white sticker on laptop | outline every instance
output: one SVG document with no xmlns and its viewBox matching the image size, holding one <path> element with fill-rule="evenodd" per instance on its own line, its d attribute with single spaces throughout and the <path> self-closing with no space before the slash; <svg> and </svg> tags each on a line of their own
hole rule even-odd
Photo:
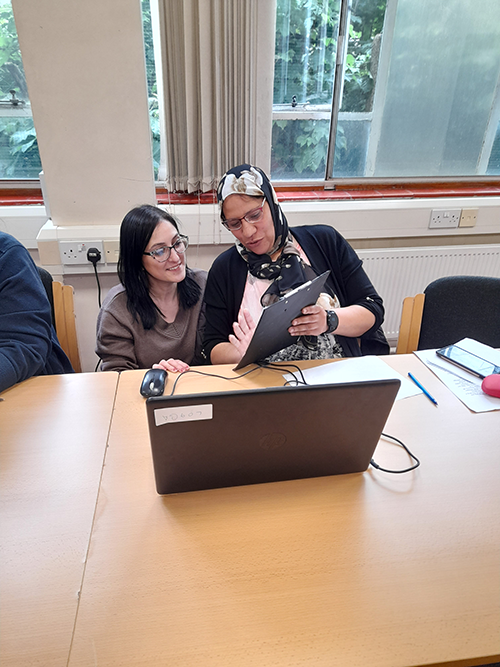
<svg viewBox="0 0 500 667">
<path fill-rule="evenodd" d="M 167 424 L 191 421 L 208 420 L 213 418 L 213 404 L 203 404 L 201 405 L 183 406 L 163 408 L 154 410 L 155 422 L 156 426 Z"/>
</svg>

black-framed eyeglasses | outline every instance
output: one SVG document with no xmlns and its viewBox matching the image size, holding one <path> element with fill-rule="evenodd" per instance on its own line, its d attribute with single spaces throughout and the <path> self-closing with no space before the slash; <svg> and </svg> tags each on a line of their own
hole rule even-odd
<svg viewBox="0 0 500 667">
<path fill-rule="evenodd" d="M 178 239 L 172 246 L 164 245 L 147 252 L 144 252 L 143 255 L 147 255 L 153 257 L 157 262 L 162 263 L 166 262 L 170 258 L 171 252 L 174 248 L 177 254 L 184 254 L 189 244 L 189 239 L 187 236 L 179 235 Z"/>
<path fill-rule="evenodd" d="M 255 224 L 260 221 L 263 215 L 263 208 L 266 201 L 264 197 L 262 204 L 258 207 L 247 212 L 243 217 L 239 218 L 233 218 L 228 220 L 222 219 L 222 223 L 228 230 L 232 232 L 241 229 L 243 220 L 251 224 Z"/>
</svg>

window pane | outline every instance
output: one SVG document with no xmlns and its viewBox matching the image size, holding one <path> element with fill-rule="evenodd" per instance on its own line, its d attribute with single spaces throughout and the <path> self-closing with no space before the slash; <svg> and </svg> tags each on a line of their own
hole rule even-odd
<svg viewBox="0 0 500 667">
<path fill-rule="evenodd" d="M 324 179 L 330 120 L 273 120 L 271 170 L 272 178 L 280 180 L 309 179 Z"/>
<path fill-rule="evenodd" d="M 500 175 L 500 123 L 499 121 L 496 131 L 495 137 L 492 148 L 487 170 L 487 175 Z"/>
<path fill-rule="evenodd" d="M 323 179 L 325 175 L 329 127 L 334 81 L 340 0 L 277 0 L 276 56 L 275 64 L 272 162 L 271 173 L 273 178 L 285 180 Z M 364 174 L 374 93 L 374 84 L 385 14 L 386 0 L 355 0 L 351 6 L 348 43 L 342 92 L 342 100 L 334 162 L 336 173 L 351 177 Z M 323 111 L 321 120 L 314 117 L 314 111 Z M 287 115 L 290 119 L 285 126 Z"/>
<path fill-rule="evenodd" d="M 271 174 L 274 179 L 324 179 L 336 55 L 340 0 L 277 0 L 277 12 L 274 91 L 274 108 L 279 115 L 273 114 L 273 125 Z"/>
<path fill-rule="evenodd" d="M 274 92 L 274 104 L 331 104 L 338 28 L 339 0 L 277 0 L 277 11 Z"/>
<path fill-rule="evenodd" d="M 21 179 L 29 179 L 38 178 L 41 166 L 37 142 L 30 109 L 27 88 L 10 0 L 0 0 L 0 178 Z"/>
<path fill-rule="evenodd" d="M 150 4 L 150 0 L 142 0 L 142 10 L 143 28 L 148 94 L 149 114 L 150 120 L 153 162 L 155 179 L 157 178 L 160 161 L 160 135 L 157 86 L 152 29 Z"/>
<path fill-rule="evenodd" d="M 0 178 L 11 179 L 38 179 L 41 169 L 41 165 L 33 121 L 31 116 L 18 118 L 0 115 Z"/>
<path fill-rule="evenodd" d="M 343 86 L 337 126 L 333 172 L 336 178 L 356 178 L 365 176 L 368 146 L 373 115 L 373 106 L 386 8 L 386 0 L 359 0 L 352 3 L 348 29 L 348 46 L 345 60 Z"/>
<path fill-rule="evenodd" d="M 356 178 L 364 175 L 366 163 L 368 141 L 370 130 L 370 118 L 366 115 L 345 113 L 339 115 L 335 148 L 334 171 L 336 177 L 345 178 Z"/>
<path fill-rule="evenodd" d="M 351 0 L 348 26 L 348 43 L 345 61 L 340 95 L 332 178 L 388 177 L 392 178 L 453 177 L 497 174 L 499 169 L 500 77 L 500 1 L 484 0 L 479 4 L 464 0 L 437 3 L 433 0 Z M 291 179 L 323 178 L 321 170 L 326 158 L 326 146 L 324 139 L 325 113 L 320 122 L 314 111 L 331 109 L 331 101 L 326 98 L 333 93 L 335 55 L 339 4 L 320 0 L 278 0 L 277 21 L 272 161 L 272 178 Z"/>
<path fill-rule="evenodd" d="M 375 96 L 372 128 L 368 155 L 371 171 L 366 175 L 383 176 L 468 176 L 486 172 L 500 113 L 497 87 L 500 74 L 500 3 L 496 0 L 485 0 L 479 4 L 466 0 L 437 3 L 433 0 L 398 0 L 393 35 L 384 34 L 382 49 L 390 58 L 380 96 Z"/>
</svg>

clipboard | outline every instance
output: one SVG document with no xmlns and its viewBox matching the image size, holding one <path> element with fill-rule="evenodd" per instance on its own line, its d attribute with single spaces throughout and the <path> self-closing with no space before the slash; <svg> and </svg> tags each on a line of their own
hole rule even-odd
<svg viewBox="0 0 500 667">
<path fill-rule="evenodd" d="M 233 370 L 239 370 L 280 350 L 287 347 L 298 340 L 298 336 L 290 336 L 288 329 L 293 319 L 299 316 L 303 308 L 309 305 L 315 304 L 323 288 L 330 271 L 326 271 L 312 280 L 307 282 L 288 293 L 278 301 L 264 308 L 261 316 L 245 354 Z"/>
</svg>

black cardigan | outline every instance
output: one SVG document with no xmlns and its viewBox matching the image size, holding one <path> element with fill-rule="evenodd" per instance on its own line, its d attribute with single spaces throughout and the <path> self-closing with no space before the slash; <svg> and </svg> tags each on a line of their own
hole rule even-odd
<svg viewBox="0 0 500 667">
<path fill-rule="evenodd" d="M 329 269 L 330 273 L 325 286 L 327 291 L 338 298 L 341 306 L 361 305 L 375 314 L 375 323 L 371 329 L 362 336 L 368 338 L 377 331 L 383 322 L 384 312 L 382 301 L 362 267 L 362 262 L 347 241 L 332 227 L 321 225 L 290 228 L 291 232 L 302 248 L 317 275 Z M 248 266 L 234 246 L 217 257 L 209 272 L 205 293 L 206 311 L 206 321 L 204 343 L 204 353 L 209 361 L 212 350 L 217 344 L 228 341 L 229 336 L 233 331 L 233 324 L 237 319 L 246 283 Z M 344 349 L 345 356 L 360 356 L 362 352 L 357 338 L 335 336 Z M 388 345 L 386 351 L 381 349 L 378 353 L 389 353 Z"/>
</svg>

